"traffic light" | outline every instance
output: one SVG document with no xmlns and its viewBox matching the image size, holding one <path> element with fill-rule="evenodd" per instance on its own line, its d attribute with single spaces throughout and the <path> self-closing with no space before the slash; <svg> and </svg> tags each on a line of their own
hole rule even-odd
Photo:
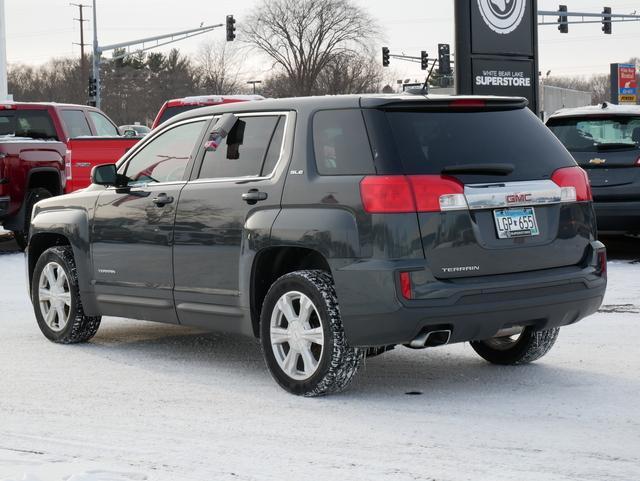
<svg viewBox="0 0 640 481">
<path fill-rule="evenodd" d="M 451 63 L 450 48 L 450 44 L 439 44 L 438 47 L 438 66 L 439 64 L 438 73 L 444 76 L 448 76 L 452 74 Z"/>
<path fill-rule="evenodd" d="M 390 63 L 390 55 L 389 48 L 387 47 L 382 47 L 382 63 L 383 67 L 388 67 Z"/>
<path fill-rule="evenodd" d="M 88 89 L 88 93 L 90 98 L 96 97 L 97 91 L 97 83 L 95 78 L 91 77 L 89 79 Z"/>
<path fill-rule="evenodd" d="M 227 15 L 226 18 L 226 40 L 228 41 L 232 41 L 236 38 L 236 34 L 235 33 L 236 29 L 235 24 L 236 22 L 233 16 L 234 15 Z"/>
<path fill-rule="evenodd" d="M 558 30 L 562 33 L 569 33 L 568 17 L 566 14 L 567 10 L 567 6 L 565 5 L 561 5 L 560 4 L 559 9 L 560 14 L 558 18 Z"/>
<path fill-rule="evenodd" d="M 605 34 L 612 34 L 612 28 L 611 15 L 612 11 L 611 7 L 604 7 L 604 9 L 602 13 L 603 14 L 602 25 L 603 23 L 602 30 Z"/>
<path fill-rule="evenodd" d="M 423 70 L 427 70 L 429 66 L 428 61 L 428 53 L 425 51 L 421 51 L 421 69 Z"/>
</svg>

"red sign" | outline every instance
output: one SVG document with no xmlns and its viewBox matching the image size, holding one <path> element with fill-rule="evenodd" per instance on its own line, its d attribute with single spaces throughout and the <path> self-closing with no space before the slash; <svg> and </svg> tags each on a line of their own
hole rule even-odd
<svg viewBox="0 0 640 481">
<path fill-rule="evenodd" d="M 636 70 L 635 66 L 619 66 L 619 89 L 637 89 Z"/>
</svg>

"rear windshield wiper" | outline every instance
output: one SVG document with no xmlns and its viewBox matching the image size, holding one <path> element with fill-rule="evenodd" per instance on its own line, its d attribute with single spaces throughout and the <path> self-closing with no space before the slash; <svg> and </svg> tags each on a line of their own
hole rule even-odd
<svg viewBox="0 0 640 481">
<path fill-rule="evenodd" d="M 623 143 L 621 142 L 615 143 L 606 143 L 596 144 L 596 148 L 599 150 L 605 150 L 626 149 L 636 149 L 638 146 L 634 143 Z"/>
<path fill-rule="evenodd" d="M 453 165 L 444 167 L 441 171 L 442 174 L 467 174 L 490 175 L 510 175 L 514 170 L 514 164 L 498 163 L 487 163 L 485 164 L 465 164 Z"/>
</svg>

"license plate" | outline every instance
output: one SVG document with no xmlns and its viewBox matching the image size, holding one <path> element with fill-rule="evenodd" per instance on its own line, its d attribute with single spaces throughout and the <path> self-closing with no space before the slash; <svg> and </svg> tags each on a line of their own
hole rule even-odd
<svg viewBox="0 0 640 481">
<path fill-rule="evenodd" d="M 511 209 L 494 210 L 494 218 L 499 239 L 505 239 L 519 237 L 535 236 L 539 235 L 539 231 L 534 209 L 532 208 L 515 208 Z"/>
</svg>

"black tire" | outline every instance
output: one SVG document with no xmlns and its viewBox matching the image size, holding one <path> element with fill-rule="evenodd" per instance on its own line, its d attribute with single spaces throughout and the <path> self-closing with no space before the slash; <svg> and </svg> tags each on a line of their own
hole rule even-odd
<svg viewBox="0 0 640 481">
<path fill-rule="evenodd" d="M 537 330 L 531 327 L 526 327 L 518 338 L 512 341 L 508 338 L 496 338 L 484 341 L 475 341 L 471 342 L 471 346 L 482 358 L 491 363 L 502 365 L 513 365 L 530 363 L 539 359 L 549 352 L 555 343 L 559 332 L 559 328 L 554 328 L 546 330 Z"/>
<path fill-rule="evenodd" d="M 319 270 L 301 270 L 284 275 L 273 284 L 266 295 L 261 312 L 261 344 L 266 363 L 273 377 L 281 387 L 291 393 L 309 397 L 325 395 L 342 391 L 350 384 L 364 359 L 366 350 L 347 346 L 332 277 L 329 273 Z M 322 327 L 323 344 L 321 353 L 315 352 L 317 364 L 314 373 L 305 379 L 296 379 L 285 372 L 277 360 L 271 340 L 271 319 L 278 302 L 286 293 L 302 293 L 312 301 L 316 314 L 312 314 L 314 324 Z M 305 364 L 303 356 L 299 354 L 294 365 Z M 291 344 L 284 341 L 282 350 L 292 350 Z M 301 316 L 300 309 L 296 315 Z"/>
<path fill-rule="evenodd" d="M 39 327 L 43 334 L 50 340 L 57 343 L 68 344 L 81 343 L 89 340 L 95 335 L 99 328 L 101 320 L 100 316 L 88 316 L 84 313 L 80 297 L 76 268 L 72 250 L 70 246 L 56 246 L 48 249 L 41 255 L 36 264 L 32 279 L 31 297 L 34 310 Z M 50 327 L 45 319 L 40 303 L 40 282 L 43 271 L 47 265 L 59 265 L 64 272 L 67 281 L 65 285 L 69 292 L 70 304 L 65 308 L 68 313 L 68 319 L 64 328 L 60 330 L 55 330 Z"/>
<path fill-rule="evenodd" d="M 52 194 L 47 190 L 43 188 L 36 188 L 28 190 L 28 191 L 24 201 L 25 206 L 23 218 L 19 220 L 21 228 L 14 232 L 14 238 L 18 246 L 21 250 L 25 250 L 27 246 L 32 212 L 34 206 L 38 201 L 52 197 Z"/>
</svg>

